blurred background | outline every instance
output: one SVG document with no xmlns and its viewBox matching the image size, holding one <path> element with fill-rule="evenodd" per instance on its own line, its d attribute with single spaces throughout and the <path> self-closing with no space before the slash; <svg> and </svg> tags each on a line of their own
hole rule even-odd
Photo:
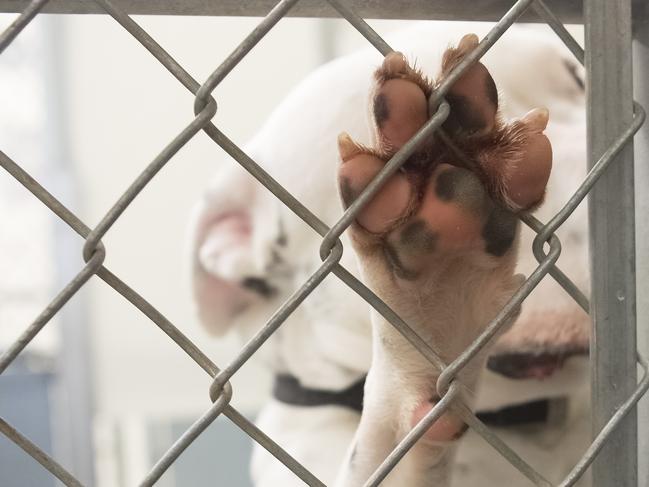
<svg viewBox="0 0 649 487">
<path fill-rule="evenodd" d="M 156 461 L 195 419 L 209 407 L 209 377 L 147 318 L 98 278 L 92 278 L 45 328 L 0 379 L 0 414 L 88 485 L 119 486 L 136 485 Z M 193 97 L 136 41 L 109 16 L 37 16 L 0 57 L 0 147 L 92 228 L 151 159 L 193 118 Z M 189 213 L 217 164 L 228 157 L 202 133 L 192 139 L 144 190 L 103 239 L 108 253 L 104 264 L 172 321 L 218 365 L 226 364 L 242 346 L 236 338 L 213 339 L 201 328 L 194 314 L 184 264 L 184 233 Z M 0 180 L 0 351 L 8 346 L 83 266 L 81 255 L 83 240 L 6 173 Z M 338 20 L 283 19 L 214 91 L 220 107 L 214 121 L 228 137 L 243 146 L 277 105 L 313 68 L 337 56 L 368 45 L 350 25 Z M 196 80 L 204 80 L 260 21 L 254 18 L 146 17 L 135 18 Z M 220 417 L 163 477 L 159 486 L 201 485 L 201 479 L 227 479 L 226 485 L 249 486 L 247 466 L 252 441 L 228 421 Z M 3 486 L 55 486 L 52 476 L 0 434 L 0 469 Z M 233 405 L 252 420 L 271 388 L 269 372 L 253 362 L 235 375 Z M 406 22 L 372 22 L 382 35 L 407 26 Z M 0 31 L 10 24 L 15 16 L 0 14 Z"/>
<path fill-rule="evenodd" d="M 84 485 L 104 487 L 136 485 L 174 441 L 209 407 L 209 377 L 147 318 L 98 278 L 92 278 L 45 328 L 0 378 L 0 415 L 67 467 Z M 169 141 L 193 119 L 193 96 L 109 16 L 67 16 L 39 15 L 0 57 L 0 148 L 93 228 L 126 188 Z M 152 304 L 220 366 L 237 354 L 241 344 L 233 336 L 215 340 L 202 329 L 193 311 L 185 265 L 184 238 L 189 213 L 213 171 L 227 156 L 202 133 L 192 139 L 141 193 L 103 239 L 107 249 L 105 265 Z M 6 349 L 83 266 L 81 239 L 12 178 L 0 172 L 0 350 Z M 220 105 L 214 121 L 227 136 L 241 146 L 256 132 L 275 106 L 316 66 L 368 44 L 347 22 L 337 20 L 283 19 L 218 87 L 214 95 Z M 260 21 L 254 18 L 146 17 L 134 17 L 196 80 L 203 81 Z M 249 486 L 247 465 L 252 441 L 225 418 L 219 418 L 170 468 L 158 485 L 165 487 L 205 485 L 205 479 L 218 479 L 218 485 Z M 0 434 L 0 485 L 14 487 L 57 485 L 52 476 Z M 253 361 L 233 377 L 235 407 L 252 420 L 270 391 L 270 372 Z M 370 21 L 381 35 L 407 27 L 408 22 Z M 0 14 L 0 31 L 8 26 L 16 16 Z"/>
</svg>

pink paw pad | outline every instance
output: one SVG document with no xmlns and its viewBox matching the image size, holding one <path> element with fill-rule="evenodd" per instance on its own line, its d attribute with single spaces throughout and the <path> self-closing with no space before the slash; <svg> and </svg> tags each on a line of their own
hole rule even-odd
<svg viewBox="0 0 649 487">
<path fill-rule="evenodd" d="M 394 79 L 386 82 L 377 93 L 374 99 L 374 117 L 381 135 L 380 143 L 389 151 L 393 151 L 404 145 L 419 129 L 428 120 L 427 104 L 426 97 L 417 85 L 409 81 L 400 79 Z"/>
<path fill-rule="evenodd" d="M 393 153 L 405 144 L 421 127 L 428 120 L 428 110 L 427 93 L 421 88 L 424 82 L 418 74 L 409 67 L 405 58 L 401 53 L 395 52 L 387 55 L 381 67 L 376 74 L 378 84 L 372 100 L 374 120 L 381 152 Z"/>
<path fill-rule="evenodd" d="M 381 190 L 362 210 L 357 217 L 358 224 L 371 233 L 379 234 L 388 230 L 402 218 L 410 204 L 413 196 L 412 187 L 403 173 L 397 173 L 388 180 Z M 344 134 L 339 137 L 339 148 L 343 162 L 338 173 L 341 197 L 346 208 L 354 201 L 383 167 L 386 162 L 371 153 L 361 152 L 348 135 Z"/>
<path fill-rule="evenodd" d="M 488 205 L 486 194 L 480 181 L 474 174 L 467 170 L 446 164 L 440 164 L 433 172 L 424 192 L 420 207 L 416 213 L 416 219 L 425 221 L 427 226 L 438 238 L 437 249 L 442 251 L 449 250 L 467 249 L 479 245 L 482 238 L 483 214 Z"/>
<path fill-rule="evenodd" d="M 534 109 L 522 118 L 520 122 L 526 125 L 528 130 L 527 138 L 520 163 L 510 171 L 506 182 L 507 192 L 511 200 L 520 208 L 530 208 L 538 204 L 542 201 L 550 174 L 552 165 L 552 150 L 550 142 L 543 132 L 548 123 L 549 113 L 547 109 Z"/>
<path fill-rule="evenodd" d="M 387 182 L 357 216 L 355 229 L 362 228 L 373 235 L 367 242 L 377 242 L 388 266 L 398 278 L 415 280 L 426 274 L 423 270 L 444 252 L 459 254 L 477 251 L 498 258 L 509 254 L 516 241 L 518 222 L 513 212 L 533 208 L 542 202 L 552 163 L 551 143 L 543 133 L 548 121 L 547 109 L 535 109 L 519 120 L 506 124 L 498 117 L 498 93 L 493 79 L 483 64 L 475 61 L 451 86 L 446 97 L 451 107 L 450 115 L 443 125 L 450 147 L 435 136 L 423 144 Z M 410 67 L 401 53 L 391 53 L 375 73 L 376 83 L 371 101 L 376 147 L 368 148 L 358 145 L 346 134 L 340 135 L 338 143 L 342 163 L 339 169 L 339 187 L 344 206 L 348 207 L 385 165 L 386 161 L 420 130 L 428 119 L 428 98 L 434 87 L 420 72 Z M 440 83 L 478 44 L 478 37 L 470 33 L 462 39 L 457 48 L 449 48 L 444 56 Z"/>
<path fill-rule="evenodd" d="M 494 81 L 486 67 L 481 62 L 476 62 L 465 70 L 461 76 L 452 85 L 446 96 L 446 100 L 449 104 L 451 109 L 449 116 L 444 124 L 444 128 L 451 134 L 461 134 L 465 136 L 483 135 L 492 132 L 495 126 L 498 107 L 498 92 Z M 442 64 L 443 79 L 460 61 L 478 45 L 478 37 L 474 34 L 468 34 L 462 38 L 457 48 L 448 50 L 445 54 Z"/>
</svg>

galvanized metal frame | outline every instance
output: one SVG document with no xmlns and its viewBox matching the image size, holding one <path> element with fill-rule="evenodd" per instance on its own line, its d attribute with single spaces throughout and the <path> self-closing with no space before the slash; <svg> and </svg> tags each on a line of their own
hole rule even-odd
<svg viewBox="0 0 649 487">
<path fill-rule="evenodd" d="M 642 354 L 649 357 L 649 228 L 646 224 L 646 216 L 649 211 L 649 194 L 646 189 L 649 185 L 649 167 L 646 163 L 649 157 L 649 128 L 646 124 L 634 138 L 635 166 L 634 182 L 636 201 L 636 260 L 637 334 L 638 348 Z M 634 11 L 633 34 L 633 50 L 634 92 L 637 100 L 645 106 L 649 101 L 648 81 L 649 77 L 649 25 L 648 4 L 642 12 Z M 649 397 L 645 396 L 638 406 L 638 485 L 649 487 L 649 433 Z"/>
<path fill-rule="evenodd" d="M 195 118 L 173 139 L 133 182 L 95 228 L 89 228 L 7 155 L 0 151 L 0 165 L 85 240 L 83 254 L 86 264 L 0 358 L 1 374 L 49 321 L 92 276 L 98 276 L 154 322 L 213 379 L 209 392 L 213 405 L 176 441 L 140 484 L 152 486 L 186 448 L 216 417 L 223 414 L 309 485 L 322 487 L 323 483 L 229 404 L 233 393 L 229 380 L 327 275 L 333 273 L 386 318 L 440 373 L 437 389 L 442 399 L 393 451 L 365 485 L 377 486 L 433 421 L 450 408 L 535 485 L 553 485 L 493 433 L 466 406 L 452 401 L 461 386 L 455 376 L 503 325 L 508 317 L 548 273 L 588 312 L 589 300 L 555 265 L 561 252 L 561 243 L 554 233 L 590 192 L 591 196 L 591 220 L 594 254 L 593 278 L 594 342 L 592 357 L 594 376 L 594 440 L 568 476 L 559 485 L 572 486 L 597 457 L 595 485 L 636 485 L 636 464 L 636 445 L 633 415 L 638 401 L 649 387 L 649 363 L 635 351 L 635 299 L 633 199 L 625 185 L 633 182 L 631 141 L 646 117 L 641 105 L 633 102 L 629 82 L 631 76 L 630 55 L 631 1 L 587 0 L 585 17 L 587 28 L 587 67 L 589 83 L 589 174 L 563 208 L 545 225 L 530 215 L 522 215 L 522 220 L 537 233 L 532 250 L 540 264 L 477 339 L 452 363 L 446 364 L 398 315 L 340 264 L 343 248 L 339 238 L 361 209 L 427 136 L 436 131 L 444 137 L 440 127 L 450 111 L 442 96 L 472 61 L 480 58 L 514 22 L 533 11 L 557 33 L 581 63 L 585 54 L 547 4 L 541 0 L 519 0 L 503 15 L 473 53 L 464 60 L 432 96 L 431 105 L 439 107 L 426 125 L 392 158 L 331 229 L 321 221 L 249 157 L 210 121 L 218 109 L 211 92 L 281 18 L 296 12 L 297 0 L 281 0 L 202 85 L 196 81 L 155 40 L 128 16 L 148 2 L 121 2 L 122 8 L 108 0 L 81 3 L 66 0 L 52 1 L 53 11 L 104 11 L 141 43 L 176 79 L 195 95 Z M 323 237 L 320 252 L 323 263 L 278 310 L 227 366 L 221 369 L 159 311 L 103 265 L 106 252 L 101 240 L 128 206 L 183 145 L 202 130 L 301 219 Z M 67 470 L 0 418 L 0 431 L 33 457 L 66 485 L 82 485 Z M 0 10 L 22 9 L 15 22 L 0 36 L 0 54 L 39 12 L 48 6 L 47 0 L 15 1 L 0 0 Z M 354 1 L 327 0 L 330 5 L 384 55 L 393 49 L 356 14 Z M 623 243 L 600 246 L 613 227 Z M 485 17 L 493 16 L 497 2 L 485 2 Z M 637 363 L 645 371 L 639 384 L 634 376 Z M 599 48 L 604 44 L 619 58 L 614 60 Z M 302 0 L 307 12 L 315 8 L 312 2 Z M 380 13 L 383 2 L 369 7 Z M 574 2 L 561 2 L 558 7 L 574 6 Z M 615 274 L 610 280 L 605 272 L 609 270 Z M 596 456 L 605 447 L 606 455 Z M 622 62 L 613 71 L 614 62 Z M 610 381 L 601 376 L 609 373 Z"/>
<path fill-rule="evenodd" d="M 512 0 L 481 0 L 478 9 L 474 0 L 460 0 L 435 2 L 428 0 L 394 0 L 387 2 L 380 0 L 346 0 L 345 5 L 362 18 L 406 19 L 417 20 L 422 19 L 455 20 L 498 21 L 502 15 L 512 4 Z M 275 4 L 277 0 L 247 0 L 243 2 L 239 0 L 114 0 L 115 7 L 126 14 L 214 16 L 265 16 Z M 78 0 L 49 0 L 42 12 L 49 13 L 101 14 L 105 11 L 93 1 Z M 337 17 L 340 15 L 326 1 L 314 0 L 302 0 L 286 14 L 291 17 Z M 546 4 L 566 23 L 581 23 L 583 18 L 582 12 L 583 0 L 546 0 Z M 22 12 L 28 0 L 0 0 L 0 12 Z M 539 22 L 534 12 L 524 12 L 520 19 L 524 21 Z M 634 9 L 643 7 L 644 0 L 632 0 Z"/>
<path fill-rule="evenodd" d="M 592 417 L 594 432 L 600 431 L 617 407 L 636 387 L 636 307 L 634 181 L 633 144 L 628 144 L 620 151 L 613 164 L 589 194 L 589 218 L 591 261 L 593 332 L 591 336 L 591 371 Z M 633 120 L 633 94 L 631 34 L 631 1 L 587 0 L 584 5 L 587 78 L 588 165 L 589 169 L 609 144 Z M 603 461 L 599 459 L 593 464 L 593 476 L 600 485 L 637 486 L 637 435 L 636 410 L 630 412 L 609 439 L 604 448 Z"/>
</svg>

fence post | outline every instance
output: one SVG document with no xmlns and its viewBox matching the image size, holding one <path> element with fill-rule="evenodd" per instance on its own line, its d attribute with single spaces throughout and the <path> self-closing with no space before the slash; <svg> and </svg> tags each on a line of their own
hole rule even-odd
<svg viewBox="0 0 649 487">
<path fill-rule="evenodd" d="M 634 189 L 633 146 L 629 144 L 619 155 L 590 193 L 589 200 L 590 250 L 592 290 L 591 297 L 591 316 L 593 321 L 591 349 L 592 421 L 593 433 L 599 432 L 622 402 L 633 393 L 636 386 L 636 311 Z M 587 81 L 588 163 L 590 169 L 610 144 L 631 123 L 633 112 L 631 35 L 631 0 L 585 0 L 584 5 Z M 632 411 L 610 438 L 593 465 L 593 487 L 637 487 L 637 412 Z"/>
<path fill-rule="evenodd" d="M 643 356 L 649 356 L 649 228 L 646 224 L 646 216 L 649 212 L 649 164 L 649 126 L 645 124 L 635 137 L 636 166 L 635 171 L 637 221 L 637 257 L 636 261 L 638 300 L 637 304 L 638 322 L 638 349 Z M 634 88 L 635 99 L 645 107 L 649 104 L 649 8 L 645 5 L 645 9 L 634 9 L 633 30 L 634 41 L 633 46 Z M 649 397 L 645 396 L 640 402 L 638 408 L 638 466 L 639 486 L 649 486 L 649 459 L 647 453 L 649 449 Z"/>
</svg>

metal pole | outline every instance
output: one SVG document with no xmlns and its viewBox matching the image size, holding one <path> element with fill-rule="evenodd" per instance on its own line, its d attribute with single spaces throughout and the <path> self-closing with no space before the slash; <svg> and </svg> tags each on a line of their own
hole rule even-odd
<svg viewBox="0 0 649 487">
<path fill-rule="evenodd" d="M 389 1 L 345 0 L 344 5 L 361 17 L 367 19 L 376 18 L 422 20 L 426 19 L 445 20 L 467 20 L 498 21 L 501 17 L 513 4 L 513 0 L 483 0 L 478 3 L 474 0 L 433 1 L 427 0 L 393 0 Z M 265 16 L 279 0 L 111 0 L 115 7 L 126 14 L 236 16 Z M 50 0 L 43 9 L 43 13 L 106 14 L 105 10 L 95 1 L 71 0 Z M 290 17 L 339 17 L 338 13 L 326 1 L 314 0 L 302 0 L 286 14 Z M 582 15 L 582 0 L 545 0 L 548 6 L 564 22 L 580 22 Z M 29 0 L 0 0 L 0 12 L 22 12 L 29 3 Z M 540 22 L 539 17 L 532 10 L 523 15 L 523 21 Z M 632 0 L 639 4 L 645 0 Z"/>
<path fill-rule="evenodd" d="M 589 216 L 591 251 L 591 277 L 592 281 L 591 312 L 593 327 L 591 347 L 592 425 L 595 436 L 624 401 L 636 388 L 636 328 L 635 245 L 633 148 L 630 144 L 618 156 L 589 195 Z M 589 169 L 619 134 L 630 124 L 633 116 L 631 33 L 631 0 L 585 0 L 584 5 L 587 81 L 588 160 Z M 632 411 L 612 436 L 593 464 L 593 487 L 637 487 L 637 423 L 636 412 Z"/>
<path fill-rule="evenodd" d="M 634 147 L 636 158 L 635 176 L 637 219 L 637 232 L 636 236 L 637 254 L 636 262 L 637 278 L 638 349 L 643 356 L 649 356 L 649 228 L 646 224 L 646 216 L 649 212 L 649 164 L 649 126 L 645 124 L 636 135 Z M 635 99 L 644 106 L 649 106 L 649 16 L 646 9 L 634 9 L 633 41 L 634 92 Z M 649 487 L 649 400 L 646 395 L 638 405 L 638 467 L 639 487 Z"/>
</svg>

